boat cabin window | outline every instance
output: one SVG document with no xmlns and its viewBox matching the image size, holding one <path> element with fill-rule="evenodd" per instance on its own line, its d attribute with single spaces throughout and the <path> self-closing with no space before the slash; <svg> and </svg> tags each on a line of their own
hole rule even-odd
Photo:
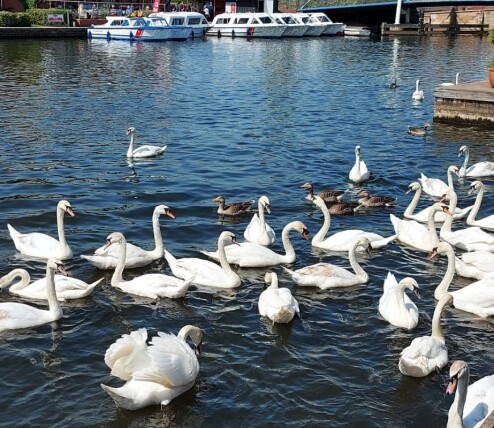
<svg viewBox="0 0 494 428">
<path fill-rule="evenodd" d="M 178 25 L 183 26 L 184 24 L 184 18 L 173 17 L 171 20 L 171 25 Z"/>
<path fill-rule="evenodd" d="M 258 18 L 260 22 L 262 22 L 264 24 L 269 24 L 273 23 L 272 19 L 268 16 L 262 16 Z"/>
<path fill-rule="evenodd" d="M 114 20 L 111 22 L 111 26 L 128 26 L 129 24 L 127 20 Z"/>
<path fill-rule="evenodd" d="M 217 22 L 217 24 L 229 24 L 231 18 L 227 17 L 229 18 L 219 18 Z"/>
<path fill-rule="evenodd" d="M 241 18 L 236 18 L 234 22 L 236 24 L 247 24 L 249 20 L 249 18 L 245 17 L 239 17 Z"/>
<path fill-rule="evenodd" d="M 189 17 L 188 21 L 188 25 L 197 25 L 201 24 L 201 17 Z"/>
</svg>

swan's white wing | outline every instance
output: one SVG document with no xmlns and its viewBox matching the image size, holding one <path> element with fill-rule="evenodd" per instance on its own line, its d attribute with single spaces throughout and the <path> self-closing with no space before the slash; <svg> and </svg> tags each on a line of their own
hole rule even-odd
<svg viewBox="0 0 494 428">
<path fill-rule="evenodd" d="M 166 149 L 167 147 L 166 145 L 162 147 L 155 146 L 149 145 L 144 145 L 134 149 L 133 154 L 134 157 L 151 157 L 156 156 L 163 153 Z"/>
<path fill-rule="evenodd" d="M 261 235 L 261 231 L 260 220 L 257 213 L 255 213 L 252 218 L 250 222 L 246 228 L 244 232 L 244 236 L 245 240 L 254 243 L 260 243 L 259 240 Z M 265 221 L 265 226 L 269 240 L 269 243 L 275 243 L 275 233 L 271 227 Z"/>
<path fill-rule="evenodd" d="M 51 256 L 60 257 L 61 248 L 60 243 L 57 239 L 42 233 L 35 232 L 31 233 L 23 234 L 17 231 L 10 225 L 8 225 L 9 232 L 17 250 L 24 254 L 35 257 L 47 258 Z"/>
<path fill-rule="evenodd" d="M 461 255 L 461 260 L 465 263 L 473 266 L 481 270 L 488 272 L 494 271 L 494 254 L 490 252 L 486 251 L 476 251 L 472 252 L 466 252 Z"/>
<path fill-rule="evenodd" d="M 296 270 L 295 272 L 301 275 L 324 277 L 328 278 L 331 277 L 344 278 L 351 279 L 355 278 L 355 275 L 347 270 L 339 266 L 321 262 L 316 264 L 307 266 L 303 268 Z"/>
<path fill-rule="evenodd" d="M 480 379 L 472 384 L 468 388 L 463 414 L 463 420 L 465 427 L 473 427 L 489 415 L 494 411 L 494 374 Z"/>
<path fill-rule="evenodd" d="M 488 278 L 473 283 L 463 288 L 457 290 L 451 293 L 454 299 L 454 306 L 459 309 L 476 314 L 482 317 L 494 316 L 494 278 Z"/>
<path fill-rule="evenodd" d="M 466 171 L 466 176 L 473 177 L 481 177 L 490 176 L 494 175 L 494 162 L 484 161 L 483 161 L 472 165 L 472 166 L 468 167 Z"/>
<path fill-rule="evenodd" d="M 390 272 L 389 271 L 383 285 L 383 289 L 386 293 L 386 290 L 393 289 L 395 289 L 398 285 L 398 283 L 394 275 Z"/>
</svg>

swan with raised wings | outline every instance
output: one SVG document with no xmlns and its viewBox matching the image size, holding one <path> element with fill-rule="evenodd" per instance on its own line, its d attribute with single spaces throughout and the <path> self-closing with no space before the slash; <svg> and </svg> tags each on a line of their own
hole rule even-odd
<svg viewBox="0 0 494 428">
<path fill-rule="evenodd" d="M 424 93 L 422 89 L 420 89 L 420 81 L 418 78 L 416 81 L 416 88 L 412 95 L 412 100 L 415 101 L 423 101 L 424 99 Z"/>
<path fill-rule="evenodd" d="M 424 336 L 415 338 L 408 347 L 405 348 L 401 353 L 398 366 L 401 373 L 408 376 L 415 377 L 424 377 L 435 371 L 442 369 L 448 362 L 448 352 L 440 322 L 443 311 L 445 306 L 450 303 L 452 299 L 451 295 L 445 294 L 438 302 L 434 311 L 432 322 L 432 332 L 431 336 Z"/>
<path fill-rule="evenodd" d="M 316 195 L 313 202 L 322 212 L 324 216 L 324 222 L 321 228 L 313 238 L 312 241 L 312 246 L 323 249 L 334 251 L 341 251 L 345 252 L 350 251 L 355 241 L 362 237 L 367 238 L 371 243 L 371 247 L 375 249 L 381 248 L 385 246 L 396 238 L 396 235 L 385 238 L 377 233 L 369 232 L 357 229 L 350 229 L 339 232 L 327 237 L 326 236 L 330 228 L 331 222 L 331 217 L 328 209 L 324 201 Z"/>
<path fill-rule="evenodd" d="M 404 278 L 398 283 L 394 275 L 389 271 L 384 283 L 383 290 L 383 294 L 380 299 L 378 309 L 382 317 L 391 324 L 398 327 L 409 329 L 413 329 L 418 323 L 419 313 L 417 306 L 410 299 L 404 289 L 409 289 L 420 298 L 419 291 L 419 287 L 417 282 L 414 278 L 408 277 Z"/>
<path fill-rule="evenodd" d="M 476 199 L 473 208 L 469 214 L 466 220 L 466 224 L 470 226 L 476 226 L 489 231 L 494 231 L 494 214 L 488 216 L 481 219 L 475 219 L 478 213 L 482 202 L 484 191 L 484 186 L 482 182 L 477 180 L 470 185 L 469 194 L 473 192 L 477 192 Z"/>
<path fill-rule="evenodd" d="M 323 262 L 308 266 L 294 271 L 284 267 L 283 268 L 291 277 L 294 282 L 301 286 L 309 286 L 318 287 L 322 289 L 327 289 L 339 287 L 346 287 L 363 284 L 367 283 L 369 278 L 368 274 L 360 265 L 356 259 L 357 248 L 362 248 L 369 253 L 371 243 L 366 237 L 361 237 L 355 240 L 349 252 L 349 261 L 354 273 L 342 267 Z"/>
<path fill-rule="evenodd" d="M 237 202 L 231 203 L 227 205 L 223 196 L 218 196 L 211 201 L 218 203 L 219 205 L 217 209 L 217 214 L 225 216 L 237 216 L 250 213 L 252 212 L 252 206 L 255 201 Z"/>
<path fill-rule="evenodd" d="M 116 267 L 111 279 L 111 285 L 127 293 L 144 297 L 154 298 L 153 299 L 166 297 L 167 298 L 180 298 L 185 295 L 191 283 L 191 279 L 184 280 L 167 275 L 156 273 L 152 273 L 134 277 L 126 282 L 122 277 L 126 258 L 126 241 L 124 235 L 119 232 L 112 232 L 107 239 L 107 246 L 117 245 L 120 246 L 120 256 Z"/>
<path fill-rule="evenodd" d="M 14 229 L 10 224 L 7 224 L 8 230 L 17 250 L 25 255 L 44 259 L 55 258 L 62 260 L 66 260 L 72 258 L 72 252 L 65 238 L 64 223 L 64 213 L 68 213 L 71 217 L 75 217 L 71 204 L 66 200 L 58 201 L 56 213 L 58 234 L 58 240 L 45 234 L 35 232 L 31 233 L 23 234 Z"/>
<path fill-rule="evenodd" d="M 268 318 L 275 323 L 289 323 L 296 315 L 300 316 L 299 304 L 288 288 L 279 288 L 278 283 L 278 277 L 276 273 L 272 272 L 267 272 L 264 278 L 266 283 L 269 284 L 268 288 L 261 293 L 258 303 L 258 308 L 260 315 Z"/>
<path fill-rule="evenodd" d="M 199 286 L 230 289 L 240 286 L 241 280 L 239 276 L 233 271 L 227 259 L 225 252 L 225 244 L 227 240 L 235 244 L 228 247 L 236 247 L 238 244 L 235 236 L 232 232 L 226 231 L 219 234 L 217 255 L 220 265 L 204 259 L 196 258 L 185 258 L 177 259 L 169 252 L 165 249 L 165 257 L 174 275 L 180 278 L 187 279 L 191 279 L 194 285 Z"/>
<path fill-rule="evenodd" d="M 450 370 L 450 377 L 446 392 L 448 394 L 456 394 L 448 413 L 448 417 L 447 428 L 479 428 L 483 427 L 487 428 L 484 423 L 494 410 L 494 374 L 484 377 L 469 385 L 469 366 L 463 361 L 458 360 L 452 363 Z"/>
<path fill-rule="evenodd" d="M 48 300 L 47 277 L 32 282 L 29 272 L 24 269 L 15 269 L 0 279 L 0 288 L 2 289 L 12 284 L 9 289 L 10 293 L 23 297 L 31 299 Z M 92 293 L 94 289 L 104 278 L 98 280 L 89 284 L 79 279 L 62 275 L 55 275 L 54 280 L 55 280 L 56 296 L 59 301 L 63 301 L 82 298 L 86 297 Z M 13 284 L 11 283 L 17 278 L 20 280 Z"/>
<path fill-rule="evenodd" d="M 439 285 L 435 289 L 434 294 L 435 298 L 439 299 L 446 294 L 451 294 L 454 307 L 463 311 L 473 313 L 484 318 L 494 316 L 494 277 L 482 279 L 460 289 L 453 291 L 449 291 L 448 289 L 454 277 L 455 271 L 455 256 L 453 248 L 449 243 L 442 241 L 438 245 L 433 251 L 430 256 L 431 258 L 438 254 L 446 254 L 448 261 L 447 269 L 443 278 Z"/>
<path fill-rule="evenodd" d="M 166 215 L 174 220 L 175 216 L 169 207 L 165 205 L 159 205 L 154 208 L 152 219 L 152 223 L 155 245 L 154 250 L 145 250 L 133 244 L 127 242 L 126 247 L 125 269 L 136 268 L 146 266 L 154 261 L 163 258 L 164 247 L 159 220 L 161 215 Z M 116 268 L 120 255 L 120 246 L 109 246 L 104 245 L 96 250 L 94 255 L 81 255 L 81 258 L 88 260 L 93 265 L 101 269 L 107 270 Z"/>
<path fill-rule="evenodd" d="M 365 181 L 370 178 L 370 173 L 365 162 L 361 157 L 361 148 L 359 144 L 355 148 L 355 159 L 356 157 L 355 163 L 349 173 L 349 178 L 352 182 L 356 183 L 360 183 Z"/>
<path fill-rule="evenodd" d="M 449 191 L 454 189 L 453 177 L 453 173 L 457 174 L 458 168 L 454 165 L 449 165 L 447 172 L 448 185 L 441 180 L 436 178 L 430 178 L 421 173 L 421 177 L 419 179 L 423 192 L 433 197 L 441 197 Z"/>
<path fill-rule="evenodd" d="M 246 241 L 253 243 L 259 244 L 264 246 L 268 246 L 274 243 L 276 239 L 274 230 L 265 222 L 265 210 L 270 214 L 270 202 L 267 196 L 260 196 L 258 203 L 258 213 L 254 214 L 250 222 L 244 232 L 244 237 Z"/>
<path fill-rule="evenodd" d="M 134 149 L 135 138 L 136 134 L 136 129 L 133 127 L 129 127 L 126 132 L 126 135 L 131 135 L 130 144 L 127 153 L 127 158 L 138 159 L 154 157 L 158 156 L 164 153 L 167 147 L 167 145 L 161 147 L 152 145 L 144 145 Z"/>
<path fill-rule="evenodd" d="M 469 167 L 467 167 L 470 157 L 469 149 L 467 145 L 460 146 L 458 157 L 465 155 L 464 161 L 457 174 L 460 177 L 467 177 L 478 178 L 492 176 L 494 175 L 494 162 L 488 161 L 482 161 L 474 164 Z"/>
<path fill-rule="evenodd" d="M 154 405 L 166 406 L 176 397 L 193 387 L 199 372 L 199 364 L 197 357 L 200 353 L 200 348 L 203 336 L 203 331 L 194 325 L 185 325 L 176 336 L 170 333 L 158 332 L 158 336 L 153 337 L 148 346 L 147 342 L 148 334 L 144 327 L 129 334 L 125 334 L 109 347 L 105 354 L 105 362 L 110 369 L 112 375 L 118 377 L 126 382 L 123 386 L 116 388 L 101 384 L 101 386 L 115 402 L 118 407 L 129 410 L 135 410 Z M 195 348 L 193 350 L 186 341 L 189 337 Z"/>
<path fill-rule="evenodd" d="M 60 261 L 53 258 L 47 260 L 46 269 L 46 284 L 47 290 L 48 310 L 43 310 L 29 305 L 13 302 L 0 303 L 0 331 L 28 328 L 53 322 L 63 317 L 62 309 L 56 295 L 55 278 L 54 280 L 55 273 L 59 273 L 63 275 L 67 275 L 63 265 Z"/>
<path fill-rule="evenodd" d="M 266 267 L 278 265 L 284 263 L 288 264 L 293 263 L 296 259 L 296 254 L 288 234 L 293 230 L 299 232 L 304 239 L 308 239 L 309 233 L 305 225 L 299 221 L 294 221 L 286 225 L 282 232 L 282 238 L 285 254 L 279 254 L 270 249 L 258 244 L 248 242 L 244 242 L 237 245 L 230 245 L 225 248 L 225 252 L 228 263 L 243 267 Z M 214 252 L 200 251 L 215 260 L 219 260 L 221 253 L 218 251 Z"/>
</svg>

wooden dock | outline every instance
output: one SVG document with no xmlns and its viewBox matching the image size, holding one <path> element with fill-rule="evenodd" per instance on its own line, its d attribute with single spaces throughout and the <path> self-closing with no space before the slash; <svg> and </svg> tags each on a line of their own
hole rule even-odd
<svg viewBox="0 0 494 428">
<path fill-rule="evenodd" d="M 435 98 L 433 119 L 435 122 L 446 123 L 470 125 L 474 125 L 490 129 L 494 129 L 494 88 L 491 87 L 488 80 L 454 85 L 436 87 L 433 92 Z"/>
</svg>

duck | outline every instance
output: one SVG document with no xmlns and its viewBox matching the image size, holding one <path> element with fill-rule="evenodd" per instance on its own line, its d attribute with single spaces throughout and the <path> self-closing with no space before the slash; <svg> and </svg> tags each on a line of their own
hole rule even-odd
<svg viewBox="0 0 494 428">
<path fill-rule="evenodd" d="M 395 206 L 396 199 L 397 198 L 383 195 L 372 195 L 372 197 L 368 191 L 363 190 L 358 193 L 359 201 L 358 199 L 359 206 L 372 207 L 388 207 Z"/>
<path fill-rule="evenodd" d="M 459 256 L 455 256 L 455 270 L 457 274 L 464 277 L 477 279 L 480 280 L 494 275 L 494 253 L 487 251 L 473 251 L 469 252 L 465 252 Z"/>
<path fill-rule="evenodd" d="M 60 259 L 50 258 L 46 264 L 46 282 L 48 306 L 48 310 L 41 309 L 25 304 L 14 302 L 8 302 L 0 303 L 0 331 L 21 329 L 34 327 L 56 321 L 62 318 L 63 312 L 56 295 L 55 274 L 68 275 Z"/>
<path fill-rule="evenodd" d="M 394 79 L 390 82 L 389 87 L 390 89 L 394 90 L 396 89 L 398 85 L 397 84 L 397 80 L 396 78 L 392 78 Z"/>
<path fill-rule="evenodd" d="M 312 239 L 311 243 L 313 247 L 319 248 L 332 251 L 343 252 L 347 252 L 351 250 L 355 241 L 362 237 L 367 238 L 371 243 L 371 247 L 374 249 L 382 248 L 395 239 L 396 234 L 386 238 L 376 233 L 357 229 L 349 229 L 335 233 L 330 236 L 326 237 L 331 225 L 331 218 L 330 213 L 323 200 L 319 197 L 315 195 L 313 203 L 322 211 L 324 218 L 324 222 L 322 226 Z M 359 248 L 359 252 L 363 250 L 363 248 Z"/>
<path fill-rule="evenodd" d="M 390 219 L 395 231 L 398 240 L 403 243 L 416 249 L 429 252 L 436 246 L 439 240 L 434 221 L 435 213 L 439 211 L 443 212 L 450 216 L 451 216 L 451 212 L 448 207 L 448 206 L 440 202 L 436 202 L 432 206 L 429 212 L 427 226 L 414 220 L 405 220 L 401 219 L 390 213 Z"/>
<path fill-rule="evenodd" d="M 21 268 L 13 270 L 7 274 L 0 278 L 0 289 L 5 288 L 12 284 L 9 289 L 10 293 L 30 299 L 48 300 L 47 277 L 31 282 L 30 272 Z M 90 295 L 96 287 L 104 278 L 101 278 L 96 281 L 89 284 L 79 279 L 63 275 L 54 275 L 57 300 L 62 301 L 84 298 Z M 18 277 L 19 281 L 13 284 L 11 283 Z"/>
<path fill-rule="evenodd" d="M 416 81 L 416 88 L 412 95 L 412 100 L 415 101 L 423 101 L 424 99 L 424 94 L 423 90 L 420 89 L 420 81 L 418 78 Z"/>
<path fill-rule="evenodd" d="M 479 428 L 486 427 L 485 423 L 494 410 L 494 374 L 484 377 L 469 385 L 470 378 L 468 364 L 460 359 L 452 363 L 449 373 L 449 381 L 445 392 L 450 395 L 455 394 L 454 400 L 448 412 L 448 417 L 447 428 Z"/>
<path fill-rule="evenodd" d="M 252 212 L 252 206 L 255 201 L 237 202 L 231 203 L 226 205 L 224 196 L 218 196 L 211 201 L 218 203 L 219 205 L 217 209 L 217 214 L 225 216 L 237 216 L 250 213 Z"/>
<path fill-rule="evenodd" d="M 249 242 L 265 246 L 268 246 L 274 244 L 276 240 L 276 236 L 274 230 L 266 223 L 264 211 L 267 211 L 269 215 L 271 213 L 270 206 L 270 202 L 268 196 L 262 195 L 258 201 L 258 213 L 254 214 L 250 222 L 244 232 L 244 239 Z"/>
<path fill-rule="evenodd" d="M 131 135 L 130 144 L 127 153 L 127 158 L 136 159 L 149 158 L 158 156 L 164 153 L 167 148 L 167 144 L 161 147 L 152 145 L 144 145 L 134 149 L 135 138 L 136 134 L 136 129 L 133 127 L 129 127 L 126 132 L 126 135 Z"/>
<path fill-rule="evenodd" d="M 46 234 L 36 232 L 23 234 L 19 232 L 11 225 L 7 224 L 8 230 L 16 248 L 22 254 L 33 257 L 43 259 L 55 258 L 61 260 L 67 260 L 72 258 L 73 254 L 71 249 L 66 241 L 64 227 L 64 214 L 66 213 L 73 218 L 75 215 L 71 205 L 67 200 L 62 200 L 57 203 L 56 215 L 58 234 L 58 240 Z"/>
<path fill-rule="evenodd" d="M 425 174 L 421 173 L 421 177 L 419 179 L 423 192 L 433 197 L 439 198 L 444 196 L 450 190 L 454 189 L 453 177 L 453 173 L 457 173 L 458 169 L 455 165 L 450 165 L 447 170 L 448 184 L 441 180 L 436 178 L 428 178 Z"/>
<path fill-rule="evenodd" d="M 309 239 L 309 233 L 306 226 L 300 221 L 294 221 L 285 225 L 282 232 L 282 240 L 285 254 L 279 254 L 270 249 L 259 244 L 248 242 L 243 242 L 236 245 L 230 245 L 225 248 L 225 253 L 227 262 L 240 267 L 249 268 L 267 267 L 274 266 L 281 264 L 290 264 L 296 261 L 296 254 L 290 239 L 289 235 L 291 231 L 298 231 L 304 239 Z M 217 261 L 220 260 L 221 253 L 218 251 L 214 252 L 200 251 L 205 255 Z"/>
<path fill-rule="evenodd" d="M 438 302 L 434 311 L 432 322 L 432 334 L 429 336 L 423 336 L 415 338 L 408 347 L 402 350 L 398 365 L 400 372 L 404 375 L 412 377 L 424 377 L 433 372 L 441 370 L 448 363 L 448 352 L 440 322 L 443 311 L 446 305 L 450 304 L 452 300 L 452 296 L 446 293 Z"/>
<path fill-rule="evenodd" d="M 434 297 L 438 299 L 442 298 L 446 293 L 452 296 L 454 307 L 463 311 L 472 313 L 484 318 L 494 316 L 494 278 L 490 277 L 482 279 L 455 291 L 447 291 L 454 277 L 455 271 L 455 256 L 453 248 L 449 243 L 442 241 L 433 250 L 430 256 L 431 259 L 437 254 L 441 255 L 446 253 L 448 261 L 447 269 L 441 282 L 436 288 L 434 292 Z"/>
<path fill-rule="evenodd" d="M 405 292 L 406 288 L 410 290 L 420 299 L 419 288 L 417 281 L 411 277 L 404 278 L 398 283 L 394 275 L 389 271 L 384 282 L 383 293 L 379 301 L 378 311 L 382 317 L 392 325 L 410 330 L 417 326 L 419 317 L 419 312 L 415 303 L 411 301 Z"/>
<path fill-rule="evenodd" d="M 180 298 L 184 297 L 191 283 L 191 279 L 184 280 L 167 275 L 158 273 L 152 273 L 134 277 L 127 281 L 123 280 L 122 276 L 125 264 L 126 256 L 126 240 L 123 234 L 119 232 L 114 232 L 107 236 L 107 246 L 116 245 L 120 247 L 120 253 L 117 265 L 111 279 L 111 285 L 126 293 L 130 294 L 154 299 L 161 298 Z"/>
<path fill-rule="evenodd" d="M 348 190 L 326 189 L 317 192 L 317 196 L 321 197 L 325 202 L 332 202 L 330 203 L 340 202 L 343 196 Z M 300 186 L 308 191 L 308 193 L 305 198 L 312 203 L 314 196 L 313 184 L 308 182 Z"/>
<path fill-rule="evenodd" d="M 140 247 L 130 243 L 126 242 L 126 253 L 125 268 L 128 269 L 143 267 L 148 265 L 155 261 L 163 258 L 164 246 L 159 222 L 161 214 L 170 218 L 175 219 L 175 215 L 169 207 L 165 205 L 159 205 L 154 208 L 152 218 L 152 223 L 155 246 L 154 250 L 145 250 Z M 93 255 L 81 255 L 82 258 L 88 261 L 94 266 L 103 270 L 111 270 L 116 268 L 120 257 L 120 246 L 108 246 L 104 245 L 96 250 Z"/>
<path fill-rule="evenodd" d="M 443 87 L 450 86 L 458 85 L 459 83 L 459 79 L 460 73 L 458 72 L 457 71 L 455 79 L 455 83 L 451 82 L 444 82 L 439 85 L 439 86 Z"/>
<path fill-rule="evenodd" d="M 300 317 L 300 311 L 298 302 L 293 296 L 289 288 L 280 288 L 278 284 L 278 275 L 274 272 L 267 272 L 264 277 L 265 283 L 270 286 L 260 294 L 258 302 L 258 310 L 260 315 L 268 318 L 275 323 L 288 323 L 292 321 L 295 316 Z"/>
<path fill-rule="evenodd" d="M 225 245 L 226 241 L 232 242 L 236 247 L 237 243 L 236 235 L 229 231 L 223 231 L 218 238 L 218 248 L 217 253 L 220 266 L 208 260 L 197 258 L 183 258 L 177 259 L 167 250 L 165 250 L 165 258 L 169 265 L 172 272 L 176 277 L 184 279 L 191 279 L 194 285 L 199 286 L 228 289 L 232 289 L 240 286 L 241 280 L 237 273 L 233 271 L 227 259 L 225 252 Z"/>
<path fill-rule="evenodd" d="M 349 178 L 352 182 L 357 183 L 362 183 L 370 178 L 370 173 L 365 162 L 361 157 L 361 148 L 359 144 L 355 148 L 355 154 L 356 160 L 354 165 L 349 173 Z"/>
<path fill-rule="evenodd" d="M 359 203 L 354 201 L 344 202 L 340 201 L 334 202 L 329 202 L 324 199 L 324 203 L 328 210 L 331 215 L 354 215 L 358 211 L 359 207 Z M 314 203 L 315 197 L 313 196 L 310 200 Z"/>
<path fill-rule="evenodd" d="M 467 168 L 470 157 L 469 147 L 466 145 L 460 146 L 458 157 L 465 155 L 464 161 L 462 165 L 459 169 L 457 173 L 458 177 L 462 178 L 467 177 L 476 178 L 489 177 L 494 175 L 494 162 L 488 161 L 482 161 L 474 164 Z"/>
<path fill-rule="evenodd" d="M 431 126 L 427 121 L 422 127 L 408 126 L 408 131 L 406 132 L 410 135 L 417 136 L 426 136 L 427 134 L 427 129 L 431 127 Z"/>
<path fill-rule="evenodd" d="M 354 272 L 352 272 L 339 266 L 321 262 L 316 264 L 304 267 L 295 271 L 284 267 L 282 267 L 291 277 L 294 282 L 300 286 L 308 286 L 317 287 L 323 290 L 340 287 L 347 287 L 364 284 L 368 282 L 369 276 L 356 260 L 356 256 L 357 248 L 361 248 L 369 254 L 371 243 L 366 237 L 361 237 L 354 241 L 351 248 L 348 253 L 350 264 Z"/>
<path fill-rule="evenodd" d="M 482 202 L 484 191 L 484 186 L 482 182 L 477 180 L 470 184 L 470 188 L 468 194 L 475 192 L 477 192 L 476 199 L 472 209 L 469 214 L 466 220 L 466 224 L 469 226 L 476 226 L 482 229 L 490 231 L 494 231 L 494 214 L 488 216 L 481 219 L 475 219 L 478 213 Z"/>
<path fill-rule="evenodd" d="M 415 193 L 410 203 L 403 214 L 404 218 L 417 221 L 423 223 L 427 223 L 430 210 L 431 210 L 431 206 L 429 206 L 416 213 L 414 211 L 417 205 L 421 195 L 422 189 L 422 185 L 418 182 L 412 182 L 408 187 L 407 194 L 413 191 Z M 453 215 L 453 219 L 461 219 L 467 215 L 469 211 L 473 209 L 473 205 L 472 205 L 463 209 L 456 207 Z M 434 215 L 434 223 L 443 223 L 446 219 L 448 215 L 441 211 L 436 211 Z"/>
<path fill-rule="evenodd" d="M 193 325 L 186 325 L 176 334 L 159 332 L 147 345 L 148 335 L 146 328 L 141 328 L 128 334 L 124 334 L 106 350 L 104 359 L 105 363 L 111 370 L 111 374 L 127 382 L 123 386 L 116 388 L 101 384 L 102 389 L 108 393 L 118 407 L 128 410 L 135 410 L 154 405 L 166 406 L 175 398 L 193 387 L 200 370 L 198 359 L 203 338 L 203 330 Z M 191 338 L 194 350 L 186 341 Z"/>
</svg>

